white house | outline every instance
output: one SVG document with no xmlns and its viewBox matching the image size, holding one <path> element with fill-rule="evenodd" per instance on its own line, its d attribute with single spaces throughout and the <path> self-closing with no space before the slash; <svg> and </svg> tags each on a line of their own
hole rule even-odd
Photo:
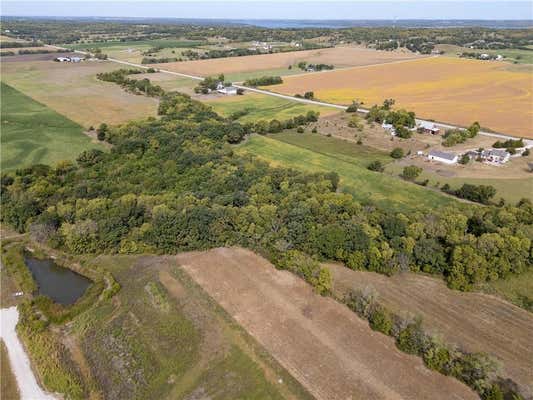
<svg viewBox="0 0 533 400">
<path fill-rule="evenodd" d="M 223 83 L 219 83 L 217 86 L 217 92 L 227 95 L 236 95 L 237 93 L 237 88 L 233 86 L 224 86 L 224 84 Z"/>
<path fill-rule="evenodd" d="M 428 159 L 432 161 L 434 161 L 441 162 L 447 164 L 454 164 L 458 162 L 458 157 L 455 153 L 436 150 L 431 150 L 428 155 Z"/>
<path fill-rule="evenodd" d="M 396 136 L 396 132 L 394 126 L 391 124 L 390 124 L 383 122 L 382 124 L 382 128 L 387 131 L 389 131 L 392 136 Z"/>
<path fill-rule="evenodd" d="M 508 152 L 504 149 L 487 149 L 489 150 L 484 150 L 481 152 L 481 156 L 482 160 L 490 162 L 499 163 L 503 164 L 503 163 L 507 162 L 510 158 L 510 153 Z"/>
</svg>

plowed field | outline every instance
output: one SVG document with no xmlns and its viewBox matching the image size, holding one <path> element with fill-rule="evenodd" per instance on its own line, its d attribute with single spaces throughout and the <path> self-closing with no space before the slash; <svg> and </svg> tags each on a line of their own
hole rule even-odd
<svg viewBox="0 0 533 400">
<path fill-rule="evenodd" d="M 247 250 L 222 248 L 209 251 L 178 254 L 177 261 L 194 280 L 212 297 L 312 394 L 318 399 L 385 399 L 389 400 L 406 399 L 476 399 L 477 395 L 463 384 L 456 380 L 427 369 L 420 358 L 399 352 L 391 338 L 371 330 L 366 322 L 359 318 L 346 307 L 330 298 L 322 297 L 314 293 L 309 285 L 289 272 L 276 270 L 269 262 Z"/>
</svg>

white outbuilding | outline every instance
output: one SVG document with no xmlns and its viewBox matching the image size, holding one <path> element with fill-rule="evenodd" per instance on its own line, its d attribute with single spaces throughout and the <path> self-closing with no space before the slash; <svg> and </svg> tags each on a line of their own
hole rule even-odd
<svg viewBox="0 0 533 400">
<path fill-rule="evenodd" d="M 450 164 L 454 164 L 458 162 L 458 157 L 455 153 L 436 150 L 431 150 L 428 155 L 428 159 L 432 161 L 443 162 L 441 163 Z"/>
</svg>

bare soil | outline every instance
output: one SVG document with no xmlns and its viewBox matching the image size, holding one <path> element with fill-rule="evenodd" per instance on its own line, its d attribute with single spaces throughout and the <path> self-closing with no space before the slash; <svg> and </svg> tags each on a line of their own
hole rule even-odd
<svg viewBox="0 0 533 400">
<path fill-rule="evenodd" d="M 366 323 L 344 306 L 330 298 L 322 297 L 314 293 L 309 285 L 289 272 L 276 270 L 269 262 L 248 250 L 220 248 L 211 251 L 180 254 L 176 258 L 186 272 L 262 345 L 301 383 L 318 399 L 476 399 L 476 394 L 460 382 L 427 369 L 420 358 L 405 354 L 397 350 L 391 338 L 371 330 Z"/>
<path fill-rule="evenodd" d="M 470 352 L 487 352 L 501 361 L 503 365 L 503 376 L 512 379 L 520 385 L 526 397 L 533 395 L 533 347 L 531 343 L 533 328 L 533 314 L 512 304 L 493 296 L 479 293 L 464 293 L 448 289 L 442 280 L 418 274 L 408 273 L 388 277 L 367 271 L 354 271 L 339 264 L 327 264 L 334 276 L 334 293 L 341 296 L 352 288 L 362 289 L 373 288 L 378 293 L 380 301 L 393 310 L 400 313 L 409 313 L 422 316 L 425 328 L 442 336 L 446 342 L 454 344 Z"/>
</svg>

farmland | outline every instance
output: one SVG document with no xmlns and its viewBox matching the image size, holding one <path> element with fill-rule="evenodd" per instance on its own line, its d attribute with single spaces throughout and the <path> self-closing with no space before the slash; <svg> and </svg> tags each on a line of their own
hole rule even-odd
<svg viewBox="0 0 533 400">
<path fill-rule="evenodd" d="M 464 52 L 477 53 L 484 53 L 493 55 L 497 55 L 499 54 L 505 57 L 505 61 L 509 61 L 520 64 L 533 64 L 533 47 L 526 47 L 519 49 L 499 49 L 495 50 L 485 49 L 474 49 L 453 45 L 448 45 L 442 44 L 435 47 L 445 53 L 443 54 L 454 56 L 460 55 Z"/>
<path fill-rule="evenodd" d="M 175 257 L 139 256 L 101 256 L 68 259 L 84 271 L 110 271 L 120 285 L 120 291 L 111 299 L 101 298 L 65 325 L 60 323 L 45 331 L 47 336 L 65 344 L 62 360 L 79 374 L 83 395 L 72 396 L 76 399 L 89 398 L 123 399 L 128 398 L 188 399 L 208 397 L 214 399 L 259 398 L 269 400 L 311 400 L 310 396 L 304 388 L 250 336 L 241 328 L 182 270 L 177 267 Z M 38 352 L 43 350 L 33 345 L 29 355 L 39 357 Z M 52 370 L 46 372 L 51 379 L 56 379 L 57 371 Z M 62 252 L 53 252 L 54 256 L 61 258 L 65 256 Z"/>
<path fill-rule="evenodd" d="M 371 331 L 367 324 L 343 305 L 314 293 L 310 286 L 287 271 L 276 270 L 269 262 L 247 250 L 219 248 L 208 252 L 185 253 L 177 255 L 177 261 L 187 273 L 284 366 L 316 399 L 385 399 L 418 398 L 447 399 L 452 398 L 475 399 L 476 395 L 467 387 L 450 377 L 446 377 L 424 367 L 420 359 L 396 350 L 392 339 L 379 333 Z"/>
<path fill-rule="evenodd" d="M 305 114 L 309 111 L 314 111 L 319 112 L 321 116 L 328 115 L 339 111 L 326 107 L 305 104 L 267 95 L 254 93 L 248 93 L 243 96 L 228 96 L 220 97 L 214 100 L 207 101 L 207 104 L 211 105 L 216 112 L 224 116 L 228 117 L 234 112 L 246 110 L 247 114 L 237 120 L 242 123 L 276 119 L 282 120 Z"/>
<path fill-rule="evenodd" d="M 39 163 L 52 165 L 61 160 L 68 159 L 73 159 L 84 150 L 98 146 L 91 143 L 91 139 L 83 134 L 83 128 L 42 104 L 35 101 L 2 82 L 1 98 L 2 130 L 1 163 L 2 170 L 8 170 Z"/>
<path fill-rule="evenodd" d="M 328 264 L 334 276 L 334 286 L 336 294 L 341 296 L 352 288 L 361 289 L 371 288 L 377 292 L 380 301 L 391 309 L 401 313 L 409 313 L 422 316 L 426 329 L 443 336 L 446 342 L 453 343 L 469 351 L 483 351 L 495 355 L 503 364 L 503 376 L 511 378 L 521 385 L 526 393 L 532 394 L 533 386 L 533 349 L 530 345 L 530 334 L 533 329 L 533 315 L 530 313 L 496 297 L 478 293 L 459 293 L 448 289 L 441 280 L 427 276 L 409 273 L 388 277 L 370 272 L 352 270 L 340 265 Z M 526 277 L 517 275 L 517 281 Z"/>
<path fill-rule="evenodd" d="M 57 63 L 50 60 L 56 55 L 40 55 L 16 56 L 6 57 L 1 63 L 2 81 L 34 99 L 44 104 L 82 126 L 86 129 L 92 125 L 96 126 L 103 122 L 115 124 L 150 116 L 155 116 L 158 103 L 157 99 L 131 94 L 114 84 L 100 81 L 95 77 L 97 73 L 118 69 L 117 64 L 110 62 L 85 62 L 77 64 L 65 63 Z"/>
<path fill-rule="evenodd" d="M 484 127 L 495 131 L 527 137 L 533 137 L 533 111 L 531 107 L 532 98 L 533 76 L 528 71 L 515 70 L 508 63 L 493 63 L 445 57 L 434 57 L 408 62 L 356 68 L 316 75 L 286 77 L 283 84 L 268 87 L 271 90 L 290 95 L 307 91 L 314 91 L 315 97 L 321 100 L 334 103 L 348 104 L 354 99 L 360 99 L 368 106 L 382 102 L 386 98 L 396 99 L 396 107 L 403 107 L 416 112 L 419 117 L 466 126 L 477 120 Z"/>
<path fill-rule="evenodd" d="M 366 161 L 385 158 L 383 152 L 362 147 L 363 151 L 357 150 L 358 145 L 331 138 L 325 139 L 333 142 L 328 147 L 324 146 L 322 142 L 324 139 L 317 134 L 313 140 L 313 135 L 309 135 L 305 141 L 295 140 L 288 135 L 280 140 L 276 139 L 277 135 L 267 137 L 255 135 L 249 138 L 244 144 L 240 146 L 239 151 L 251 153 L 276 165 L 298 169 L 310 172 L 326 172 L 335 171 L 340 177 L 340 185 L 343 190 L 353 195 L 356 200 L 364 203 L 368 202 L 377 204 L 383 207 L 402 211 L 440 207 L 453 204 L 458 205 L 457 201 L 440 193 L 409 183 L 404 182 L 394 177 L 366 170 Z"/>
<path fill-rule="evenodd" d="M 332 64 L 339 68 L 345 67 L 387 63 L 420 57 L 411 53 L 378 51 L 357 47 L 337 47 L 314 50 L 309 50 L 249 56 L 215 59 L 168 63 L 155 65 L 156 67 L 166 69 L 171 71 L 195 75 L 208 76 L 222 73 L 227 74 L 248 73 L 258 71 L 266 71 L 276 69 L 285 69 L 301 61 L 306 61 L 312 63 L 323 63 Z"/>
</svg>

